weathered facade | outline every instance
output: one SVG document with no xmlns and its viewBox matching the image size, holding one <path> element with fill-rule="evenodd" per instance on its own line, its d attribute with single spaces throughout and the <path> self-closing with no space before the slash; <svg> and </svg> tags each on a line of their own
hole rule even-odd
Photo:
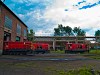
<svg viewBox="0 0 100 75">
<path fill-rule="evenodd" d="M 0 0 L 0 52 L 2 52 L 3 48 L 3 42 L 6 41 L 25 41 L 27 38 L 27 31 L 28 33 L 27 27 L 13 12 L 2 2 Z"/>
</svg>

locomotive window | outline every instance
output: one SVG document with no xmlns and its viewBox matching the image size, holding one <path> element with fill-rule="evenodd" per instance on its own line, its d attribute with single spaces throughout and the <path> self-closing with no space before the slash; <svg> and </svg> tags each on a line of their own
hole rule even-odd
<svg viewBox="0 0 100 75">
<path fill-rule="evenodd" d="M 42 49 L 42 46 L 40 46 L 40 49 Z"/>
<path fill-rule="evenodd" d="M 69 45 L 72 46 L 72 44 Z"/>
<path fill-rule="evenodd" d="M 78 45 L 78 48 L 81 49 L 82 49 L 82 45 Z"/>
<path fill-rule="evenodd" d="M 81 49 L 82 49 L 82 45 L 78 45 L 78 48 Z"/>
<path fill-rule="evenodd" d="M 85 45 L 86 48 L 89 46 Z"/>
<path fill-rule="evenodd" d="M 38 46 L 37 49 L 42 49 L 42 46 Z"/>
<path fill-rule="evenodd" d="M 70 45 L 68 45 L 68 50 L 70 47 Z"/>
<path fill-rule="evenodd" d="M 82 45 L 80 45 L 80 48 L 82 48 Z"/>
<path fill-rule="evenodd" d="M 68 49 L 70 49 L 72 45 L 73 44 L 69 44 L 68 47 Z"/>
</svg>

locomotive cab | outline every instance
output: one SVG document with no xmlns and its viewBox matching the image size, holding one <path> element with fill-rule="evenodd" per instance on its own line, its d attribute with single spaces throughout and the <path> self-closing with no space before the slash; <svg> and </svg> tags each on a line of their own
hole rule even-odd
<svg viewBox="0 0 100 75">
<path fill-rule="evenodd" d="M 87 44 L 74 43 L 68 43 L 67 42 L 66 47 L 65 53 L 78 53 L 89 52 L 89 49 Z"/>
</svg>

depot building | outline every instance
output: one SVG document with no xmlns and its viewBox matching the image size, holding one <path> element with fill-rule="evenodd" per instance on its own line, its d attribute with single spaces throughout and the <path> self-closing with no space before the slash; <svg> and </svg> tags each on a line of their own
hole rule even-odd
<svg viewBox="0 0 100 75">
<path fill-rule="evenodd" d="M 11 11 L 1 0 L 0 2 L 0 52 L 2 55 L 3 46 L 3 42 L 6 41 L 22 41 L 20 42 L 25 41 L 27 40 L 27 34 L 28 30 L 26 25 L 12 12 L 14 11 Z"/>
</svg>

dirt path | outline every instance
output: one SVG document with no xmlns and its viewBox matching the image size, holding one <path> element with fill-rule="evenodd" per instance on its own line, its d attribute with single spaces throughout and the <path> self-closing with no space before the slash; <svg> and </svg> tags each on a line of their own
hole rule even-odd
<svg viewBox="0 0 100 75">
<path fill-rule="evenodd" d="M 0 56 L 0 75 L 56 75 L 56 71 L 66 71 L 74 69 L 78 69 L 83 67 L 92 68 L 96 70 L 100 70 L 100 60 L 90 59 L 88 61 L 88 58 L 81 55 L 56 55 L 58 56 L 54 55 L 50 56 L 51 55 L 44 55 L 28 56 L 12 56 L 6 55 L 8 56 Z M 45 61 L 37 60 L 39 61 L 27 60 L 11 60 L 10 58 L 24 59 L 28 58 L 26 59 L 30 58 L 28 59 L 43 58 L 61 58 L 59 59 L 63 58 L 64 60 L 64 58 L 71 59 L 69 58 L 74 59 L 87 59 L 85 60 L 78 60 L 62 61 L 63 60 L 59 61 L 55 61 L 51 60 L 53 61 L 49 60 Z M 9 59 L 6 59 L 7 58 Z"/>
</svg>

